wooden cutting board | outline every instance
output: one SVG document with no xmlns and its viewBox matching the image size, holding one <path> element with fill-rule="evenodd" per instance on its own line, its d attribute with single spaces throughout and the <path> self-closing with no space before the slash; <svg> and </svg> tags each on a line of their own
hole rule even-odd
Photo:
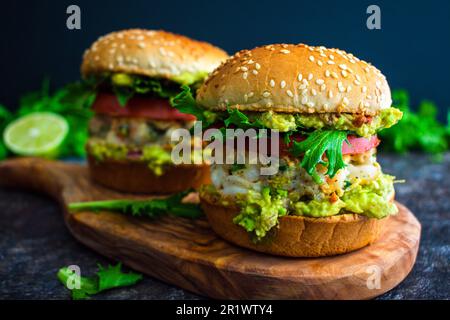
<svg viewBox="0 0 450 320">
<path fill-rule="evenodd" d="M 420 223 L 406 207 L 397 203 L 400 210 L 399 215 L 389 218 L 385 232 L 376 243 L 351 253 L 335 257 L 294 259 L 265 255 L 237 247 L 226 242 L 216 236 L 205 219 L 190 220 L 181 218 L 167 217 L 156 220 L 136 218 L 114 213 L 103 212 L 99 213 L 88 212 L 68 213 L 65 206 L 70 202 L 134 197 L 106 189 L 91 182 L 85 166 L 28 158 L 0 161 L 0 186 L 25 188 L 49 194 L 59 201 L 63 209 L 65 222 L 73 236 L 86 245 L 103 255 L 122 262 L 133 269 L 198 294 L 214 298 L 228 299 L 366 299 L 375 297 L 395 287 L 408 275 L 415 261 L 420 241 Z"/>
</svg>

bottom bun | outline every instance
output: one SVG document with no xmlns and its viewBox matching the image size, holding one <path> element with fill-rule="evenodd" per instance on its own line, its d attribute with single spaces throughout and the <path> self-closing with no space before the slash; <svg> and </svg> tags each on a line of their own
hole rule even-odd
<svg viewBox="0 0 450 320">
<path fill-rule="evenodd" d="M 139 161 L 125 161 L 109 160 L 99 161 L 88 155 L 89 170 L 91 178 L 96 182 L 106 187 L 124 192 L 135 193 L 155 193 L 162 194 L 178 192 L 186 190 L 190 188 L 198 188 L 200 185 L 210 183 L 209 165 L 180 165 L 168 166 L 161 176 L 155 175 L 145 162 Z"/>
<path fill-rule="evenodd" d="M 278 226 L 272 229 L 264 239 L 257 243 L 253 242 L 250 234 L 243 228 L 233 223 L 233 219 L 239 212 L 239 207 L 228 207 L 215 203 L 213 199 L 201 193 L 201 205 L 213 230 L 224 239 L 236 245 L 261 252 L 288 257 L 314 257 L 338 255 L 356 250 L 376 241 L 380 235 L 383 227 L 388 218 L 376 219 L 354 214 L 342 214 L 334 216 L 321 218 L 314 218 L 292 215 L 280 217 Z"/>
</svg>

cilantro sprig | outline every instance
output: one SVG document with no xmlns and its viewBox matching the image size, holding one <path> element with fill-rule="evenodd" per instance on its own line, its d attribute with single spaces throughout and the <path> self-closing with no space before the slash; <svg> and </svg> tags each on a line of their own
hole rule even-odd
<svg viewBox="0 0 450 320">
<path fill-rule="evenodd" d="M 74 274 L 72 270 L 67 267 L 63 267 L 58 271 L 57 276 L 60 281 L 65 287 L 71 291 L 71 295 L 73 300 L 87 299 L 91 296 L 110 289 L 134 285 L 143 278 L 141 274 L 131 272 L 127 273 L 122 272 L 121 267 L 121 263 L 119 263 L 115 266 L 102 267 L 99 263 L 98 270 L 95 276 L 91 277 L 85 277 Z M 79 288 L 72 288 L 72 284 L 79 283 Z M 79 279 L 74 278 L 79 276 Z"/>
<path fill-rule="evenodd" d="M 175 216 L 190 218 L 198 218 L 203 214 L 198 204 L 183 202 L 183 199 L 194 190 L 187 190 L 162 199 L 138 200 L 125 199 L 115 200 L 109 200 L 85 202 L 80 202 L 70 203 L 68 207 L 70 211 L 79 211 L 84 210 L 101 211 L 101 210 L 118 212 L 135 216 L 144 216 L 152 218 L 156 218 L 163 215 L 169 214 Z"/>
<path fill-rule="evenodd" d="M 145 77 L 134 76 L 130 78 L 132 82 L 125 86 L 117 85 L 111 82 L 112 89 L 116 96 L 121 106 L 125 106 L 129 100 L 137 94 L 148 94 L 163 98 L 171 98 L 177 95 L 178 91 L 179 91 L 176 85 L 169 85 L 165 83 L 160 79 Z"/>
<path fill-rule="evenodd" d="M 308 173 L 313 178 L 316 183 L 323 183 L 322 179 L 318 174 L 316 167 L 319 164 L 323 165 L 328 168 L 326 174 L 333 178 L 337 172 L 337 171 L 345 167 L 342 155 L 342 147 L 343 143 L 347 138 L 347 132 L 335 130 L 316 130 L 309 135 L 306 139 L 300 142 L 293 141 L 291 149 L 292 154 L 297 157 L 304 153 L 301 165 Z M 325 152 L 328 161 L 324 161 L 322 157 Z"/>
<path fill-rule="evenodd" d="M 438 155 L 448 150 L 450 143 L 450 111 L 447 115 L 447 128 L 437 120 L 438 109 L 435 104 L 430 101 L 424 100 L 419 104 L 417 112 L 413 112 L 410 106 L 409 94 L 404 90 L 396 90 L 392 92 L 393 105 L 398 108 L 403 112 L 403 118 L 394 126 L 379 133 L 382 141 L 381 147 L 386 150 L 393 151 L 397 153 L 405 153 L 411 150 L 420 150 L 431 154 Z"/>
</svg>

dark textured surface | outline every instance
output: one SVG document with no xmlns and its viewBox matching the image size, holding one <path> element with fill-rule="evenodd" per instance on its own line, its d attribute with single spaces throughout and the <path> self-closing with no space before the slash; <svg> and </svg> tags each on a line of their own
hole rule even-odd
<svg viewBox="0 0 450 320">
<path fill-rule="evenodd" d="M 69 299 L 68 291 L 57 281 L 56 272 L 61 266 L 75 264 L 80 266 L 82 274 L 92 274 L 96 269 L 97 261 L 103 264 L 112 263 L 74 240 L 65 228 L 59 207 L 54 201 L 43 196 L 22 191 L 0 189 L 0 299 Z M 446 154 L 442 163 L 434 163 L 425 155 L 409 155 L 402 157 L 390 155 L 380 155 L 379 160 L 386 173 L 394 174 L 399 179 L 407 179 L 406 183 L 396 185 L 397 200 L 403 203 L 413 211 L 422 224 L 422 237 L 417 261 L 412 272 L 400 285 L 378 299 L 450 299 L 450 232 L 450 154 Z M 198 296 L 148 277 L 137 285 L 129 288 L 114 290 L 95 296 L 100 299 L 196 299 Z"/>
</svg>

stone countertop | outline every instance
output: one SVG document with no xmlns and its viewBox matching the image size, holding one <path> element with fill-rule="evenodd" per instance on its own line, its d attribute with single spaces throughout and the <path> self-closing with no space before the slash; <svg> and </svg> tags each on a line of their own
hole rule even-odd
<svg viewBox="0 0 450 320">
<path fill-rule="evenodd" d="M 92 275 L 96 270 L 97 263 L 106 264 L 111 262 L 76 241 L 65 228 L 58 204 L 45 196 L 17 190 L 0 189 L 0 299 L 69 299 L 69 292 L 57 281 L 56 274 L 60 267 L 73 264 L 79 265 L 83 275 Z M 426 155 L 412 154 L 404 156 L 380 154 L 378 158 L 385 172 L 394 175 L 399 179 L 407 179 L 406 183 L 396 185 L 396 198 L 411 209 L 422 223 L 422 237 L 417 261 L 410 275 L 398 286 L 377 299 L 450 299 L 450 232 L 450 153 L 446 153 L 442 162 L 434 162 Z M 113 290 L 94 296 L 99 299 L 197 299 L 203 298 L 146 276 L 143 281 L 132 287 Z"/>
</svg>

